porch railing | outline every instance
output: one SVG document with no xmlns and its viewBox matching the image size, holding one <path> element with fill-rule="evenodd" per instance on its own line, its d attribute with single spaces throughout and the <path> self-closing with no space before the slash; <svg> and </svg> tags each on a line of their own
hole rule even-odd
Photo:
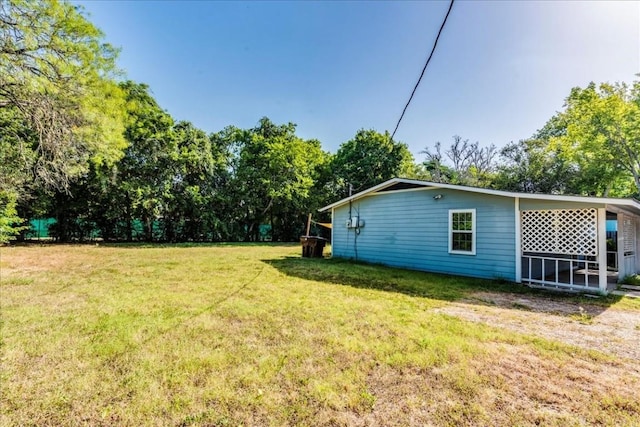
<svg viewBox="0 0 640 427">
<path fill-rule="evenodd" d="M 597 289 L 599 282 L 599 278 L 597 273 L 593 274 L 593 270 L 598 271 L 598 262 L 592 257 L 568 258 L 564 258 L 534 255 L 522 255 L 522 281 L 528 283 L 546 287 L 565 288 L 584 290 L 588 288 L 593 289 Z M 592 277 L 590 282 L 589 271 L 592 270 Z"/>
</svg>

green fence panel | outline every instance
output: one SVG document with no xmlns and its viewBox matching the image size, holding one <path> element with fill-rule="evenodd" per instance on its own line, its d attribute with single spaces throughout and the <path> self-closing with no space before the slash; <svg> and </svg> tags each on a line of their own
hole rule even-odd
<svg viewBox="0 0 640 427">
<path fill-rule="evenodd" d="M 49 226 L 56 223 L 56 220 L 53 218 L 41 218 L 30 220 L 30 229 L 26 232 L 26 237 L 30 239 L 39 239 L 41 238 L 46 239 L 50 237 L 49 232 Z"/>
</svg>

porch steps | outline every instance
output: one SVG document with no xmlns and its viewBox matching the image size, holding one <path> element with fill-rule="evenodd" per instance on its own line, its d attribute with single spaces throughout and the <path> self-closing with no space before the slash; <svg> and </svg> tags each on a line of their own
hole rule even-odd
<svg viewBox="0 0 640 427">
<path fill-rule="evenodd" d="M 634 291 L 639 291 L 640 293 L 640 286 L 634 285 L 621 284 L 620 287 L 622 289 Z"/>
</svg>

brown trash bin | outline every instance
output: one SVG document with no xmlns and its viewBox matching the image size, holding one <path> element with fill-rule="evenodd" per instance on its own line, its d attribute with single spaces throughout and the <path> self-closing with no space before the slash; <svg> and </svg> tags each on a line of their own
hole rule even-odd
<svg viewBox="0 0 640 427">
<path fill-rule="evenodd" d="M 302 245 L 302 257 L 306 257 L 323 258 L 323 250 L 326 244 L 327 239 L 321 237 L 315 236 L 301 236 L 300 241 Z"/>
</svg>

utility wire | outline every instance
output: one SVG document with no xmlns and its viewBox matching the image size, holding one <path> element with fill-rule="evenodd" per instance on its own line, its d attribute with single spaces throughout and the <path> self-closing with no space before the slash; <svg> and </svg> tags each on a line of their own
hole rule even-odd
<svg viewBox="0 0 640 427">
<path fill-rule="evenodd" d="M 424 66 L 417 82 L 414 87 L 412 92 L 403 110 L 401 115 L 391 136 L 392 140 L 396 132 L 415 93 L 427 68 L 427 67 L 431 60 L 435 51 L 438 41 L 454 4 L 454 0 L 451 0 L 448 10 L 441 25 L 429 56 Z"/>
</svg>

